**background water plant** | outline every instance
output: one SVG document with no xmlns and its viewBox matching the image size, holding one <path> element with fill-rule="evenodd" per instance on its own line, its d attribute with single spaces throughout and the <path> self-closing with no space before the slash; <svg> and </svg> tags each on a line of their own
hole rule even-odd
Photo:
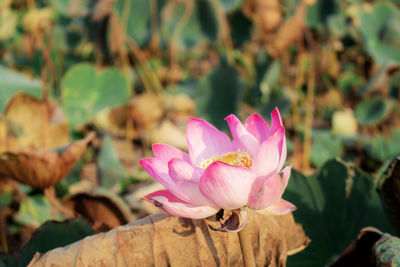
<svg viewBox="0 0 400 267">
<path fill-rule="evenodd" d="M 93 233 L 99 233 L 159 211 L 140 198 L 162 188 L 152 180 L 139 163 L 141 158 L 152 157 L 151 144 L 165 143 L 188 152 L 185 131 L 189 117 L 197 117 L 208 121 L 222 131 L 235 133 L 223 119 L 233 113 L 242 121 L 255 112 L 271 123 L 271 112 L 278 106 L 284 124 L 287 147 L 287 162 L 293 168 L 284 197 L 299 208 L 292 214 L 312 241 L 304 251 L 288 258 L 288 266 L 322 266 L 338 258 L 363 227 L 373 226 L 385 233 L 396 234 L 398 230 L 394 219 L 398 211 L 388 206 L 387 199 L 396 194 L 395 186 L 381 187 L 399 179 L 390 163 L 400 152 L 400 130 L 399 101 L 400 91 L 399 44 L 400 7 L 398 1 L 318 0 L 192 0 L 188 1 L 158 0 L 143 1 L 139 0 L 92 1 L 86 0 L 5 0 L 0 3 L 0 152 L 0 237 L 1 265 L 25 265 L 35 252 L 22 246 L 27 242 L 42 253 L 54 247 L 63 246 Z M 60 181 L 45 193 L 43 187 L 23 184 L 1 167 L 8 166 L 26 170 L 27 165 L 9 165 L 9 154 L 28 161 L 59 158 L 68 150 L 70 144 L 84 138 L 92 131 L 96 134 L 74 158 L 76 165 L 68 174 L 57 175 Z M 32 233 L 42 225 L 39 232 L 51 231 L 66 242 L 54 242 L 52 247 L 42 247 Z M 56 168 L 43 168 L 52 164 L 30 164 L 37 177 L 51 177 Z M 80 215 L 85 221 L 66 221 L 66 227 L 45 221 L 60 220 Z M 379 177 L 381 201 L 375 191 Z M 386 212 L 394 223 L 394 228 L 387 222 Z M 69 230 L 81 233 L 67 238 Z M 379 243 L 373 251 L 380 254 Z"/>
</svg>

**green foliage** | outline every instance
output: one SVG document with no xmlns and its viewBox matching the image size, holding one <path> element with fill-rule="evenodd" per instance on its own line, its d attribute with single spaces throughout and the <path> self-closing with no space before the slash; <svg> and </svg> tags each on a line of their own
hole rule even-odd
<svg viewBox="0 0 400 267">
<path fill-rule="evenodd" d="M 9 205 L 10 203 L 11 205 L 12 199 L 13 201 L 12 194 L 9 192 L 0 192 L 0 208 L 3 209 Z"/>
<path fill-rule="evenodd" d="M 72 219 L 60 222 L 51 221 L 44 224 L 34 232 L 31 238 L 28 242 L 18 253 L 16 257 L 12 258 L 12 256 L 0 258 L 0 266 L 4 265 L 9 267 L 16 266 L 27 266 L 35 254 L 36 252 L 43 253 L 58 247 L 62 247 L 82 239 L 87 236 L 94 234 L 92 229 L 83 219 Z"/>
<path fill-rule="evenodd" d="M 211 1 L 201 0 L 196 0 L 192 2 L 184 1 L 186 2 L 176 2 L 171 10 L 169 15 L 163 17 L 162 26 L 161 30 L 164 38 L 171 46 L 171 43 L 177 44 L 180 48 L 187 49 L 192 49 L 200 44 L 210 42 L 208 41 L 215 42 L 218 38 L 220 27 L 215 8 Z"/>
<path fill-rule="evenodd" d="M 86 15 L 89 11 L 89 0 L 53 0 L 52 3 L 54 8 L 61 14 L 65 16 L 81 17 L 82 16 Z"/>
<path fill-rule="evenodd" d="M 260 89 L 262 93 L 262 97 L 268 100 L 270 97 L 272 93 L 273 88 L 278 84 L 281 73 L 281 67 L 282 69 L 281 62 L 278 60 L 271 63 L 265 73 L 261 81 L 260 85 Z"/>
<path fill-rule="evenodd" d="M 137 0 L 127 1 L 119 0 L 115 2 L 114 8 L 121 19 L 126 22 L 126 31 L 127 35 L 137 42 L 140 46 L 144 46 L 150 41 L 151 33 L 151 27 L 150 23 L 151 18 L 150 1 L 145 1 Z M 153 19 L 157 20 L 160 18 L 155 18 Z"/>
<path fill-rule="evenodd" d="M 359 18 L 361 23 L 360 28 L 364 38 L 368 51 L 379 64 L 385 65 L 395 63 L 400 63 L 399 29 L 400 21 L 400 11 L 392 3 L 384 3 L 380 4 L 376 4 L 371 11 L 366 10 L 359 12 Z"/>
<path fill-rule="evenodd" d="M 111 137 L 105 136 L 102 144 L 98 158 L 98 162 L 99 174 L 100 182 L 102 187 L 109 188 L 113 186 L 121 180 L 126 177 L 127 177 L 127 173 L 123 165 L 119 159 L 112 142 Z"/>
<path fill-rule="evenodd" d="M 112 210 L 129 210 L 118 196 L 108 196 L 109 191 L 131 194 L 132 184 L 143 179 L 143 168 L 136 162 L 131 164 L 128 175 L 110 138 L 124 138 L 134 146 L 136 155 L 150 155 L 150 143 L 165 121 L 182 131 L 189 116 L 201 116 L 219 128 L 226 130 L 225 116 L 235 112 L 241 119 L 256 111 L 266 119 L 277 105 L 284 119 L 288 148 L 294 158 L 288 158 L 288 163 L 297 164 L 302 160 L 300 151 L 304 150 L 305 127 L 312 127 L 313 139 L 310 158 L 313 167 L 322 168 L 314 175 L 307 178 L 294 170 L 285 197 L 299 207 L 293 215 L 313 241 L 304 252 L 289 258 L 289 266 L 323 266 L 343 251 L 363 226 L 375 226 L 384 231 L 390 231 L 376 194 L 372 176 L 332 158 L 342 156 L 371 171 L 376 171 L 382 163 L 400 153 L 399 109 L 395 104 L 399 94 L 400 71 L 395 65 L 400 63 L 400 17 L 399 0 L 360 1 L 318 0 L 307 4 L 305 17 L 291 17 L 302 7 L 301 0 L 285 0 L 276 8 L 263 6 L 262 1 L 228 0 L 202 0 L 184 1 L 162 0 L 129 0 L 103 1 L 81 0 L 56 0 L 52 1 L 36 1 L 34 8 L 47 10 L 45 19 L 31 18 L 31 22 L 45 21 L 49 25 L 24 25 L 24 17 L 32 8 L 15 1 L 5 4 L 0 19 L 0 114 L 4 111 L 7 101 L 17 92 L 24 92 L 38 98 L 42 97 L 41 85 L 48 89 L 50 101 L 61 105 L 72 133 L 82 136 L 81 129 L 95 130 L 103 142 L 93 141 L 93 148 L 55 189 L 58 197 L 67 197 L 80 186 L 87 187 L 87 181 L 80 183 L 81 173 L 95 169 L 100 185 L 90 193 L 74 194 L 87 200 L 87 210 L 91 211 L 92 200 L 109 199 L 102 204 Z M 15 234 L 21 226 L 38 227 L 52 217 L 52 209 L 47 199 L 26 185 L 23 194 L 28 197 L 19 204 L 19 211 L 7 217 L 7 233 Z M 359 124 L 350 137 L 333 135 L 331 129 L 333 112 L 352 109 Z M 156 92 L 161 104 L 153 122 L 139 111 L 136 95 Z M 0 118 L 0 151 L 10 149 L 11 143 L 20 138 L 6 118 Z M 1 205 L 8 210 L 18 209 L 11 193 L 0 193 Z M 182 92 L 196 100 L 196 114 L 191 103 L 176 103 L 171 96 Z M 91 120 L 99 111 L 127 105 L 109 112 L 102 118 L 103 126 L 91 125 Z M 65 244 L 49 242 L 48 247 L 67 244 L 72 238 L 56 235 Z M 63 117 L 57 112 L 50 117 L 50 128 Z M 33 255 L 33 246 L 43 246 L 32 242 L 29 257 Z M 101 218 L 92 218 L 95 224 L 102 224 Z M 53 230 L 59 226 L 45 224 Z M 314 61 L 316 72 L 309 66 Z M 46 133 L 45 126 L 37 129 Z M 311 101 L 313 114 L 309 116 Z M 312 126 L 305 122 L 312 118 Z M 11 266 L 15 262 L 8 257 Z"/>
<path fill-rule="evenodd" d="M 6 103 L 12 96 L 18 92 L 23 92 L 38 98 L 41 97 L 42 92 L 41 91 L 41 85 L 40 80 L 32 78 L 28 78 L 27 76 L 20 73 L 12 70 L 3 66 L 0 66 L 0 114 L 3 113 Z"/>
<path fill-rule="evenodd" d="M 32 227 L 38 227 L 42 224 L 49 220 L 52 220 L 52 208 L 49 202 L 45 196 L 41 195 L 28 196 L 24 201 L 20 203 L 20 207 L 18 212 L 15 217 L 15 220 L 20 224 Z M 57 219 L 62 219 L 61 215 L 57 213 Z"/>
<path fill-rule="evenodd" d="M 372 125 L 377 124 L 387 117 L 390 112 L 392 107 L 391 103 L 380 98 L 377 97 L 373 98 L 365 99 L 356 106 L 355 112 L 355 116 L 358 121 L 361 125 Z"/>
<path fill-rule="evenodd" d="M 252 21 L 247 18 L 240 9 L 236 11 L 228 15 L 228 19 L 229 23 L 231 26 L 231 37 L 234 45 L 236 46 L 240 46 L 250 39 L 251 35 Z"/>
<path fill-rule="evenodd" d="M 218 2 L 222 5 L 225 12 L 231 12 L 236 10 L 239 9 L 242 4 L 243 4 L 244 0 L 218 0 Z"/>
<path fill-rule="evenodd" d="M 311 151 L 311 161 L 314 166 L 319 167 L 329 160 L 334 158 L 339 157 L 342 151 L 342 144 L 340 140 L 335 136 L 331 134 L 319 134 L 314 140 Z"/>
<path fill-rule="evenodd" d="M 312 5 L 308 5 L 307 7 L 306 18 L 306 22 L 309 27 L 313 28 L 317 28 L 322 26 L 327 23 L 330 17 L 335 14 L 339 11 L 339 1 L 335 0 L 316 0 L 316 3 Z"/>
<path fill-rule="evenodd" d="M 230 114 L 235 113 L 237 104 L 242 88 L 238 78 L 238 72 L 234 67 L 228 66 L 224 66 L 214 69 L 212 72 L 202 79 L 198 88 L 199 95 L 197 108 L 200 115 L 211 122 L 213 124 L 220 128 L 226 127 L 226 124 L 223 119 Z"/>
<path fill-rule="evenodd" d="M 306 233 L 312 241 L 304 251 L 288 258 L 288 266 L 324 266 L 341 253 L 352 240 L 356 238 L 360 229 L 366 226 L 374 226 L 389 233 L 391 229 L 385 217 L 371 176 L 355 168 L 350 167 L 340 161 L 332 160 L 324 165 L 316 175 L 305 177 L 294 170 L 283 198 L 295 204 L 298 208 L 293 214 L 297 222 L 301 223 Z"/>
<path fill-rule="evenodd" d="M 365 149 L 369 156 L 373 158 L 382 162 L 391 159 L 396 156 L 400 154 L 400 129 L 396 128 L 391 130 L 389 136 L 385 137 L 381 135 L 378 135 L 364 140 Z"/>
<path fill-rule="evenodd" d="M 126 76 L 116 68 L 109 68 L 99 71 L 95 69 L 93 65 L 84 63 L 78 64 L 68 70 L 61 83 L 62 93 L 62 107 L 67 116 L 70 124 L 74 127 L 87 122 L 99 111 L 105 108 L 109 108 L 125 104 L 129 99 L 131 92 L 129 82 Z"/>
<path fill-rule="evenodd" d="M 148 1 L 135 0 L 129 1 L 118 0 L 114 7 L 121 20 L 126 21 L 126 34 L 142 47 L 148 45 L 152 37 L 157 34 L 161 34 L 164 42 L 165 40 L 169 45 L 171 42 L 178 43 L 181 48 L 190 49 L 202 42 L 209 40 L 216 41 L 218 36 L 219 27 L 214 6 L 210 1 L 201 0 L 178 2 L 173 3 L 169 2 L 164 14 L 159 12 L 166 5 L 167 1 L 163 0 L 158 0 L 155 5 Z M 224 8 L 231 9 L 235 9 L 240 2 L 235 1 L 221 1 Z M 161 22 L 160 32 L 151 32 L 155 30 L 154 26 Z"/>
</svg>

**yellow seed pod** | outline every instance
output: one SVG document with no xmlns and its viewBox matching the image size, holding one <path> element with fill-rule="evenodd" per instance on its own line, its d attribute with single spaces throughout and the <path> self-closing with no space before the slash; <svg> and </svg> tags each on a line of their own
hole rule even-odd
<svg viewBox="0 0 400 267">
<path fill-rule="evenodd" d="M 346 109 L 344 110 L 335 112 L 332 119 L 332 130 L 333 132 L 341 135 L 350 137 L 353 136 L 357 134 L 357 121 L 352 110 L 350 109 Z"/>
</svg>

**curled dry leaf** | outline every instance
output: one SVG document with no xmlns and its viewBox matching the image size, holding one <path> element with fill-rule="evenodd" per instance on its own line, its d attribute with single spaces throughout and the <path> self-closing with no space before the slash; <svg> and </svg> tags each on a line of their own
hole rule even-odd
<svg viewBox="0 0 400 267">
<path fill-rule="evenodd" d="M 242 209 L 230 210 L 225 210 L 221 209 L 216 215 L 216 219 L 220 221 L 221 225 L 220 227 L 216 228 L 210 225 L 211 230 L 226 232 L 237 232 L 241 230 L 245 225 L 247 222 L 247 213 L 245 208 L 240 208 Z"/>
<path fill-rule="evenodd" d="M 69 196 L 62 201 L 65 206 L 69 207 L 88 221 L 94 230 L 98 232 L 110 229 L 127 223 L 135 219 L 128 206 L 125 202 L 116 195 L 111 192 L 101 188 L 98 188 L 90 192 L 82 192 Z"/>
<path fill-rule="evenodd" d="M 335 259 L 329 266 L 333 267 L 348 266 L 375 266 L 372 261 L 372 249 L 374 245 L 382 236 L 382 232 L 372 227 L 367 227 L 362 230 L 357 239 L 350 243 L 349 245 L 339 258 Z"/>
<path fill-rule="evenodd" d="M 166 114 L 165 102 L 161 96 L 151 93 L 143 93 L 143 94 L 135 96 L 128 105 L 111 109 L 107 109 L 98 113 L 95 117 L 94 123 L 100 128 L 115 135 L 122 136 L 127 136 L 127 128 L 128 124 L 132 128 L 133 124 L 135 129 L 129 129 L 129 138 L 139 137 L 137 135 L 146 133 L 156 128 L 162 118 Z"/>
<path fill-rule="evenodd" d="M 72 143 L 61 150 L 63 151 L 51 151 L 41 148 L 27 148 L 18 150 L 10 151 L 0 154 L 0 176 L 9 177 L 18 181 L 36 188 L 44 189 L 54 185 L 61 181 L 76 164 L 85 151 L 86 151 L 87 145 L 93 138 L 95 134 L 90 132 L 84 139 Z"/>
<path fill-rule="evenodd" d="M 400 262 L 400 239 L 387 233 L 383 233 L 377 229 L 372 227 L 365 227 L 361 232 L 355 241 L 352 242 L 346 249 L 341 256 L 334 260 L 329 266 L 334 267 L 361 266 L 359 267 L 370 266 L 378 266 L 383 267 L 388 266 L 399 266 Z"/>
<path fill-rule="evenodd" d="M 154 129 L 157 124 L 162 117 L 165 113 L 165 105 L 163 99 L 158 95 L 150 93 L 145 93 L 135 97 L 130 103 L 131 109 L 131 115 L 136 124 L 138 129 L 143 129 L 146 131 Z"/>
<path fill-rule="evenodd" d="M 94 117 L 93 122 L 97 128 L 104 132 L 109 133 L 114 136 L 121 137 L 138 138 L 138 131 L 135 129 L 133 127 L 134 122 L 131 116 L 131 108 L 128 104 L 124 106 L 117 107 L 109 109 L 108 108 L 98 112 Z"/>
<path fill-rule="evenodd" d="M 5 150 L 13 150 L 28 147 L 46 147 L 51 149 L 64 146 L 70 142 L 69 135 L 69 126 L 61 109 L 51 102 L 37 99 L 23 93 L 18 93 L 10 99 L 6 106 L 4 116 L 4 124 L 5 130 L 0 135 L 0 143 L 4 143 Z"/>
<path fill-rule="evenodd" d="M 290 46 L 302 38 L 304 29 L 306 28 L 305 21 L 306 5 L 302 1 L 298 6 L 296 11 L 294 15 L 283 23 L 279 28 L 277 32 L 270 41 L 267 45 L 267 49 L 270 55 L 276 57 L 280 55 L 286 51 Z"/>
<path fill-rule="evenodd" d="M 29 266 L 87 266 L 92 265 L 109 266 L 243 266 L 243 256 L 239 240 L 238 233 L 227 233 L 210 230 L 209 224 L 217 227 L 218 223 L 214 219 L 194 220 L 175 217 L 164 213 L 149 216 L 124 226 L 118 227 L 106 233 L 97 234 L 65 247 L 52 250 L 43 255 L 36 254 Z M 305 248 L 309 241 L 305 235 L 300 225 L 296 224 L 291 214 L 280 216 L 264 216 L 249 210 L 248 215 L 248 223 L 245 227 L 250 239 L 255 261 L 257 266 L 285 266 L 287 256 Z"/>
<path fill-rule="evenodd" d="M 190 117 L 195 115 L 195 111 L 196 105 L 195 101 L 186 94 L 181 93 L 179 94 L 168 95 L 165 97 L 165 101 L 167 108 L 168 113 L 168 117 L 174 121 L 176 123 L 184 123 L 186 126 L 186 123 Z"/>
</svg>

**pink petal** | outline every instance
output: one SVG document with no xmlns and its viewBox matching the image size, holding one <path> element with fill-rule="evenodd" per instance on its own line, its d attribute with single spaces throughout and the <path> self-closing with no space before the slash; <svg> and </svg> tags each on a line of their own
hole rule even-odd
<svg viewBox="0 0 400 267">
<path fill-rule="evenodd" d="M 255 210 L 263 209 L 268 207 L 277 202 L 282 196 L 287 185 L 289 178 L 290 178 L 291 166 L 286 166 L 281 173 L 261 177 L 257 177 L 252 186 L 251 191 L 249 195 L 248 207 Z"/>
<path fill-rule="evenodd" d="M 168 164 L 169 174 L 171 178 L 177 181 L 181 181 L 181 182 L 185 181 L 198 183 L 201 175 L 204 172 L 203 169 L 196 167 L 190 164 L 190 163 L 186 161 L 181 159 L 176 158 L 171 160 L 170 160 Z"/>
<path fill-rule="evenodd" d="M 280 152 L 280 157 L 278 166 L 277 170 L 280 171 L 282 168 L 286 160 L 287 154 L 287 149 L 286 138 L 285 135 L 279 144 Z"/>
<path fill-rule="evenodd" d="M 176 187 L 174 181 L 169 177 L 168 172 L 168 166 L 160 160 L 155 158 L 144 158 L 139 161 L 140 163 L 150 176 L 160 183 L 168 189 L 172 189 Z"/>
<path fill-rule="evenodd" d="M 283 122 L 278 108 L 277 107 L 272 111 L 271 116 L 271 126 L 270 128 L 271 134 L 273 133 L 281 127 L 283 126 Z"/>
<path fill-rule="evenodd" d="M 203 160 L 208 159 L 214 156 L 233 151 L 233 147 L 231 142 L 228 136 L 224 133 L 220 131 L 212 125 L 205 121 L 201 119 L 195 118 L 191 118 L 188 122 L 187 126 L 186 135 L 187 142 L 190 156 L 192 163 L 196 165 Z"/>
<path fill-rule="evenodd" d="M 214 208 L 209 206 L 193 206 L 183 201 L 176 197 L 167 190 L 160 190 L 147 195 L 143 198 L 151 203 L 167 212 L 172 215 L 180 217 L 195 219 L 199 219 L 208 217 L 218 212 L 219 209 Z"/>
<path fill-rule="evenodd" d="M 168 163 L 172 158 L 176 158 L 183 159 L 189 161 L 189 155 L 186 153 L 172 146 L 165 144 L 153 144 L 152 147 L 153 153 L 155 157 L 156 158 L 166 163 Z"/>
<path fill-rule="evenodd" d="M 189 182 L 178 181 L 178 182 L 170 177 L 168 167 L 168 165 L 163 163 L 162 161 L 154 158 L 147 158 L 140 160 L 140 162 L 145 170 L 157 181 L 161 183 L 164 186 L 172 193 L 179 198 L 183 200 L 188 203 L 195 205 L 214 205 L 208 200 L 200 193 L 199 188 L 197 183 Z"/>
<path fill-rule="evenodd" d="M 281 215 L 286 214 L 292 212 L 297 209 L 293 204 L 283 199 L 281 199 L 276 203 L 272 205 L 267 207 L 266 210 L 270 213 L 274 214 L 275 215 Z"/>
<path fill-rule="evenodd" d="M 199 187 L 202 194 L 211 201 L 221 208 L 229 210 L 243 207 L 248 202 L 248 196 L 255 176 L 246 167 L 230 165 L 220 161 L 216 161 L 209 166 L 208 167 L 200 178 Z"/>
<path fill-rule="evenodd" d="M 245 128 L 246 126 L 247 131 L 255 137 L 258 141 L 260 143 L 265 140 L 268 136 L 267 134 L 270 132 L 270 128 L 268 125 L 261 116 L 255 113 L 254 113 L 246 119 Z"/>
<path fill-rule="evenodd" d="M 282 140 L 285 138 L 284 133 L 284 129 L 282 126 L 275 134 L 269 137 L 260 145 L 256 154 L 253 160 L 252 167 L 252 171 L 257 176 L 267 176 L 271 174 L 279 171 L 282 166 L 280 166 L 282 157 L 281 156 L 283 151 L 282 149 L 284 144 L 287 144 Z M 282 165 L 284 163 L 284 159 L 283 161 Z M 286 152 L 286 146 L 285 149 Z"/>
<path fill-rule="evenodd" d="M 234 141 L 242 151 L 248 152 L 253 155 L 255 154 L 259 145 L 258 141 L 254 136 L 249 133 L 240 121 L 235 115 L 232 114 L 228 116 L 225 119 L 228 123 L 232 136 Z"/>
</svg>

